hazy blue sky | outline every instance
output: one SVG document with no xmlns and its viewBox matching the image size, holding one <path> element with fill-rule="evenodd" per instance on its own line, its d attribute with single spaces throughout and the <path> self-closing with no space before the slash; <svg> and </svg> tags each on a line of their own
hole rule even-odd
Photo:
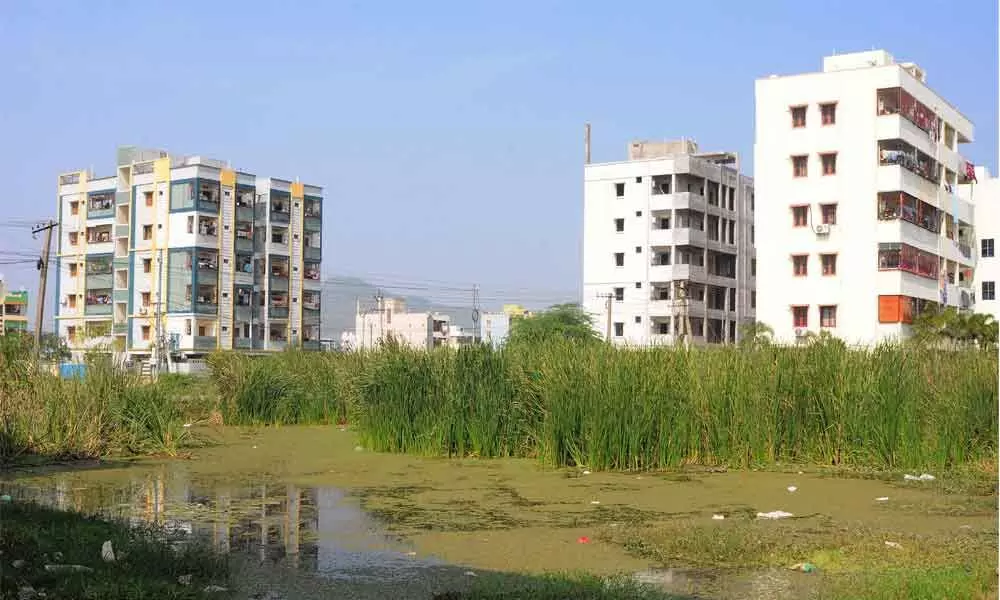
<svg viewBox="0 0 1000 600">
<path fill-rule="evenodd" d="M 538 299 L 577 289 L 580 275 L 582 132 L 585 120 L 594 123 L 594 160 L 620 159 L 630 138 L 694 137 L 704 149 L 736 149 L 749 158 L 753 142 L 753 81 L 760 76 L 817 70 L 829 53 L 883 48 L 926 69 L 929 83 L 975 122 L 978 141 L 964 153 L 997 172 L 997 17 L 995 0 L 909 0 L 904 3 L 825 1 L 584 2 L 580 1 L 432 2 L 227 2 L 90 0 L 82 2 L 4 2 L 0 8 L 0 131 L 0 175 L 6 186 L 0 205 L 11 220 L 54 216 L 56 173 L 91 166 L 100 174 L 111 174 L 118 144 L 147 145 L 230 160 L 237 168 L 326 186 L 325 271 L 415 282 L 477 282 L 500 295 L 526 289 Z M 0 230 L 0 252 L 37 247 L 26 232 L 8 227 Z M 34 267 L 0 266 L 10 283 L 35 285 Z"/>
</svg>

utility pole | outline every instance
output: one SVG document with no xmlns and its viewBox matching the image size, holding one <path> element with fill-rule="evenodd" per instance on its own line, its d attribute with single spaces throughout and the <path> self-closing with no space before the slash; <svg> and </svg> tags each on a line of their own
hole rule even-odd
<svg viewBox="0 0 1000 600">
<path fill-rule="evenodd" d="M 46 292 L 48 268 L 51 244 L 52 232 L 57 225 L 54 221 L 50 220 L 46 223 L 36 225 L 32 230 L 33 238 L 37 238 L 37 234 L 43 231 L 45 232 L 45 239 L 42 249 L 41 257 L 37 264 L 39 272 L 39 291 L 36 308 L 36 317 L 34 331 L 35 353 L 37 359 L 40 349 L 41 328 L 44 317 L 44 311 Z"/>
<path fill-rule="evenodd" d="M 480 321 L 479 298 L 479 285 L 473 285 L 473 308 L 472 313 L 474 342 L 478 342 L 481 338 Z"/>
<path fill-rule="evenodd" d="M 690 347 L 691 326 L 689 310 L 687 283 L 686 281 L 676 281 L 675 297 L 679 303 L 680 309 L 679 315 L 674 316 L 681 321 L 677 326 L 681 340 L 685 349 Z"/>
</svg>

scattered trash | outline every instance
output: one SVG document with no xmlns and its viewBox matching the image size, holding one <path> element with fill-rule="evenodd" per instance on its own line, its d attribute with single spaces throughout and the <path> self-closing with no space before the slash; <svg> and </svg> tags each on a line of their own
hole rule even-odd
<svg viewBox="0 0 1000 600">
<path fill-rule="evenodd" d="M 786 518 L 795 516 L 793 514 L 783 511 L 773 511 L 766 513 L 757 513 L 757 519 L 768 519 L 773 520 Z"/>
<path fill-rule="evenodd" d="M 360 452 L 364 450 L 364 448 L 363 447 L 359 445 L 360 446 L 355 446 L 354 451 L 356 452 Z"/>
<path fill-rule="evenodd" d="M 255 445 L 251 447 L 253 448 L 251 449 L 257 449 L 257 446 Z"/>
<path fill-rule="evenodd" d="M 202 592 L 209 593 L 224 592 L 228 592 L 228 588 L 216 585 L 209 585 L 204 588 Z"/>
<path fill-rule="evenodd" d="M 2 494 L 4 495 L 0 495 L 0 502 L 7 503 L 12 502 L 12 498 L 11 496 L 7 494 Z"/>
<path fill-rule="evenodd" d="M 590 475 L 591 473 L 592 472 L 588 470 L 584 470 L 583 472 L 582 470 L 582 475 Z"/>
<path fill-rule="evenodd" d="M 962 525 L 961 524 L 960 529 L 970 529 L 973 528 L 969 525 Z"/>
<path fill-rule="evenodd" d="M 115 562 L 116 558 L 113 550 L 112 543 L 109 539 L 103 543 L 101 551 L 101 557 L 104 562 Z"/>
<path fill-rule="evenodd" d="M 812 563 L 804 562 L 806 563 L 798 563 L 789 567 L 793 570 L 800 571 L 806 573 L 811 573 L 819 569 Z"/>
<path fill-rule="evenodd" d="M 577 542 L 580 544 L 586 544 L 590 542 L 589 538 L 586 536 L 582 536 L 578 538 Z"/>
<path fill-rule="evenodd" d="M 17 559 L 13 561 L 12 560 L 11 566 L 15 569 L 19 569 L 23 568 L 26 564 L 26 561 L 22 559 Z"/>
<path fill-rule="evenodd" d="M 798 471 L 799 476 L 800 475 L 804 474 L 804 472 L 802 471 Z"/>
<path fill-rule="evenodd" d="M 407 556 L 413 557 L 417 555 L 418 554 L 414 551 L 409 551 L 411 552 L 407 552 Z"/>
<path fill-rule="evenodd" d="M 612 527 L 617 527 L 620 525 L 617 523 L 610 523 L 609 526 Z"/>
<path fill-rule="evenodd" d="M 471 571 L 466 571 L 464 574 L 464 575 L 472 577 L 476 577 L 477 575 L 475 572 Z"/>
<path fill-rule="evenodd" d="M 902 549 L 902 547 L 899 543 L 891 541 L 885 541 L 885 545 L 888 547 L 898 549 Z"/>
<path fill-rule="evenodd" d="M 889 497 L 878 497 L 874 499 L 877 502 L 885 502 L 889 500 Z"/>
<path fill-rule="evenodd" d="M 594 500 L 589 503 L 593 505 L 597 505 L 601 504 L 600 501 Z"/>
<path fill-rule="evenodd" d="M 58 563 L 63 561 L 63 553 L 59 551 L 57 551 L 53 553 L 53 561 Z"/>
<path fill-rule="evenodd" d="M 191 574 L 185 574 L 187 575 L 182 575 L 177 578 L 178 583 L 183 586 L 187 586 L 191 585 L 192 579 L 193 578 Z"/>
<path fill-rule="evenodd" d="M 913 481 L 932 481 L 936 479 L 935 476 L 925 473 L 918 476 L 907 474 L 904 475 L 904 480 Z"/>
<path fill-rule="evenodd" d="M 713 514 L 712 519 L 715 520 L 725 520 L 725 515 L 719 514 Z"/>
<path fill-rule="evenodd" d="M 57 573 L 87 573 L 94 572 L 92 568 L 83 565 L 71 564 L 48 564 L 44 566 L 46 571 Z"/>
<path fill-rule="evenodd" d="M 788 486 L 787 489 L 788 492 L 793 493 L 798 490 L 796 486 Z"/>
</svg>

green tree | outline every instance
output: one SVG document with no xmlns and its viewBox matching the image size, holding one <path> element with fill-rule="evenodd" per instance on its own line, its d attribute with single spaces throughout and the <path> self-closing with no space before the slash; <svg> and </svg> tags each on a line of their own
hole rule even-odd
<svg viewBox="0 0 1000 600">
<path fill-rule="evenodd" d="M 535 344 L 558 339 L 566 339 L 588 343 L 597 342 L 600 338 L 592 325 L 591 319 L 577 304 L 559 304 L 531 316 L 512 318 L 508 344 Z"/>
<path fill-rule="evenodd" d="M 773 329 L 765 323 L 756 321 L 743 324 L 740 327 L 740 336 L 739 347 L 746 349 L 758 349 L 769 346 L 773 343 Z"/>
<path fill-rule="evenodd" d="M 43 333 L 40 340 L 39 354 L 41 359 L 46 361 L 57 362 L 66 361 L 71 358 L 71 353 L 64 340 L 54 333 Z"/>
<path fill-rule="evenodd" d="M 998 337 L 998 323 L 989 314 L 959 312 L 954 307 L 948 307 L 941 310 L 925 311 L 913 319 L 912 328 L 914 342 L 922 344 L 940 345 L 950 347 L 972 345 L 987 348 L 995 348 Z"/>
</svg>

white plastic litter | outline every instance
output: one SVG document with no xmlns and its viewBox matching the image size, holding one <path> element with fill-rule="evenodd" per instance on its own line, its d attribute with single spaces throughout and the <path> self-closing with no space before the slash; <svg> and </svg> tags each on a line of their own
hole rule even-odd
<svg viewBox="0 0 1000 600">
<path fill-rule="evenodd" d="M 713 514 L 712 519 L 715 520 L 725 520 L 725 515 L 719 514 Z"/>
<path fill-rule="evenodd" d="M 206 593 L 227 592 L 228 588 L 216 585 L 210 585 L 205 587 L 203 591 Z"/>
<path fill-rule="evenodd" d="M 185 428 L 189 428 L 192 427 L 192 423 L 186 423 L 182 426 Z"/>
<path fill-rule="evenodd" d="M 584 470 L 583 472 L 582 470 L 582 475 L 590 475 L 591 473 L 592 472 L 588 470 Z"/>
<path fill-rule="evenodd" d="M 795 515 L 784 511 L 773 511 L 766 513 L 757 513 L 757 519 L 765 519 L 774 520 L 792 517 Z"/>
<path fill-rule="evenodd" d="M 594 500 L 589 503 L 593 505 L 597 505 L 601 504 L 601 502 L 597 500 Z"/>
<path fill-rule="evenodd" d="M 935 480 L 935 476 L 925 473 L 918 476 L 907 474 L 904 475 L 904 480 L 913 481 L 931 481 Z"/>
<path fill-rule="evenodd" d="M 183 586 L 190 586 L 193 578 L 192 574 L 180 575 L 177 580 L 179 584 Z"/>
<path fill-rule="evenodd" d="M 476 577 L 478 575 L 474 572 L 470 571 L 466 571 L 464 574 L 464 575 L 472 577 Z"/>
<path fill-rule="evenodd" d="M 104 562 L 115 562 L 116 558 L 113 550 L 112 543 L 109 539 L 103 543 L 101 550 L 101 557 Z"/>
<path fill-rule="evenodd" d="M 793 493 L 798 490 L 796 486 L 788 486 L 787 489 L 788 492 Z"/>
<path fill-rule="evenodd" d="M 889 500 L 889 497 L 878 497 L 874 499 L 877 502 L 885 502 Z"/>
<path fill-rule="evenodd" d="M 885 545 L 888 547 L 896 549 L 902 549 L 902 547 L 899 543 L 891 541 L 885 541 Z"/>
</svg>

